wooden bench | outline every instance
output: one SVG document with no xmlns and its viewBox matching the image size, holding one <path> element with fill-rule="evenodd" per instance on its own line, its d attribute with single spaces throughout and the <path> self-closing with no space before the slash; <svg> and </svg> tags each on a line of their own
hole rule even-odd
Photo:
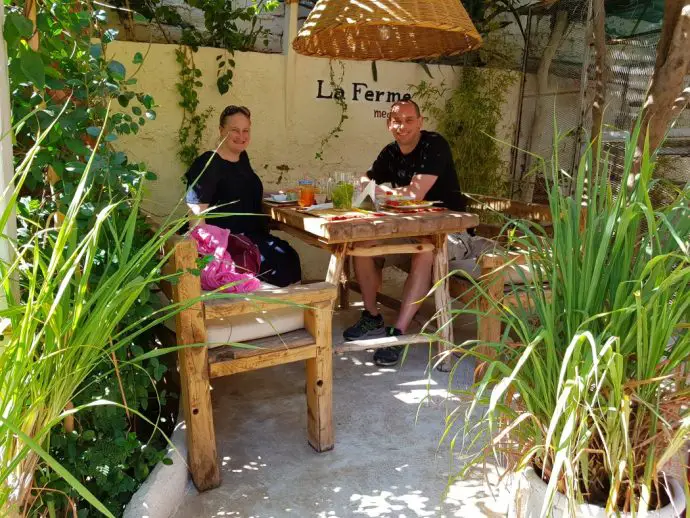
<svg viewBox="0 0 690 518">
<path fill-rule="evenodd" d="M 481 343 L 496 343 L 500 341 L 502 329 L 496 304 L 507 306 L 526 305 L 528 297 L 526 291 L 514 290 L 512 285 L 506 281 L 506 266 L 517 267 L 526 264 L 526 255 L 519 253 L 508 252 L 501 254 L 491 253 L 485 254 L 478 259 L 480 271 L 479 279 L 487 296 L 479 297 L 474 284 L 468 279 L 458 275 L 451 276 L 449 289 L 451 296 L 465 304 L 475 307 L 483 315 L 478 318 L 477 340 Z M 469 195 L 468 212 L 493 212 L 511 218 L 528 220 L 540 224 L 548 233 L 552 219 L 550 206 L 482 195 Z M 476 234 L 491 239 L 501 241 L 500 232 L 503 224 L 480 223 L 476 230 Z M 478 353 L 490 358 L 494 356 L 494 349 L 485 345 L 480 345 L 475 348 Z M 475 381 L 479 378 L 484 368 L 481 361 L 475 370 Z M 535 288 L 527 283 L 525 289 Z"/>
<path fill-rule="evenodd" d="M 188 462 L 193 481 L 200 492 L 220 485 L 220 473 L 217 453 L 211 401 L 210 379 L 292 362 L 306 361 L 307 436 L 309 444 L 319 453 L 334 447 L 334 434 L 332 418 L 332 307 L 338 291 L 334 285 L 321 282 L 279 289 L 263 290 L 235 297 L 196 302 L 176 315 L 176 341 L 178 345 L 191 345 L 178 350 L 178 354 L 184 411 L 187 429 Z M 296 305 L 304 305 L 304 329 L 243 343 L 241 348 L 228 345 L 209 348 L 207 342 L 206 323 L 211 320 L 255 313 L 260 313 L 270 318 L 270 311 Z M 197 245 L 192 239 L 174 238 L 167 244 L 167 252 L 172 252 L 167 267 L 168 271 L 184 272 L 175 284 L 162 287 L 174 304 L 195 300 L 202 295 L 200 277 L 189 272 L 197 268 Z"/>
</svg>

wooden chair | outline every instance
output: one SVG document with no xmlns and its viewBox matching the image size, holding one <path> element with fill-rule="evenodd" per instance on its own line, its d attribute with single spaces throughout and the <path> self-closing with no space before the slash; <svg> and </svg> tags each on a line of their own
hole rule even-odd
<svg viewBox="0 0 690 518">
<path fill-rule="evenodd" d="M 176 341 L 178 345 L 203 344 L 199 346 L 181 348 L 178 353 L 183 403 L 187 431 L 188 463 L 194 483 L 200 492 L 220 485 L 220 474 L 216 446 L 211 400 L 210 379 L 292 362 L 306 361 L 307 434 L 309 444 L 319 453 L 334 447 L 334 433 L 332 419 L 332 309 L 337 293 L 336 286 L 323 282 L 313 284 L 253 292 L 245 297 L 197 302 L 176 315 Z M 207 343 L 207 324 L 210 320 L 259 313 L 269 318 L 271 311 L 296 305 L 304 305 L 304 329 L 280 335 L 246 342 L 239 348 L 228 345 L 210 348 Z M 197 268 L 197 244 L 191 239 L 175 238 L 166 247 L 173 253 L 167 267 L 168 271 L 184 271 L 175 285 L 162 287 L 173 302 L 178 303 L 191 300 L 201 296 L 200 278 L 188 272 Z"/>
<path fill-rule="evenodd" d="M 496 302 L 509 306 L 525 305 L 528 297 L 524 291 L 514 290 L 506 269 L 508 262 L 512 268 L 525 265 L 525 255 L 507 252 L 503 254 L 487 253 L 479 258 L 480 278 L 487 295 Z M 481 342 L 499 342 L 501 337 L 501 321 L 496 317 L 498 312 L 493 303 L 485 297 L 477 298 L 476 290 L 471 281 L 460 275 L 454 275 L 450 280 L 450 292 L 452 297 L 467 305 L 474 305 L 483 315 L 478 320 L 477 340 Z M 497 212 L 508 217 L 524 219 L 539 223 L 548 231 L 552 220 L 549 206 L 481 195 L 469 195 L 468 212 Z M 487 223 L 480 223 L 476 230 L 477 235 L 491 239 L 497 239 L 502 225 Z M 492 347 L 479 345 L 476 350 L 489 358 L 495 355 Z M 480 362 L 475 371 L 475 380 L 481 374 L 483 366 Z"/>
</svg>

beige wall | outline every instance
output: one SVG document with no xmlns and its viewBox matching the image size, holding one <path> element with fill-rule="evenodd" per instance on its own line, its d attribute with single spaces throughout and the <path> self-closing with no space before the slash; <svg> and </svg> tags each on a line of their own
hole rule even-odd
<svg viewBox="0 0 690 518">
<path fill-rule="evenodd" d="M 246 104 L 252 111 L 252 142 L 248 151 L 253 166 L 267 190 L 294 186 L 299 178 L 307 175 L 318 179 L 336 171 L 366 171 L 383 146 L 391 140 L 383 118 L 375 118 L 375 110 L 386 111 L 390 105 L 387 92 L 407 93 L 409 86 L 424 80 L 453 86 L 457 80 L 458 68 L 431 66 L 432 80 L 418 64 L 377 62 L 378 81 L 373 81 L 370 62 L 346 62 L 343 83 L 348 110 L 343 132 L 326 146 L 322 161 L 314 159 L 321 140 L 339 120 L 339 109 L 332 99 L 317 99 L 318 80 L 324 80 L 322 93 L 329 94 L 329 60 L 289 54 L 239 53 L 235 56 L 236 66 L 233 86 L 225 96 L 220 96 L 215 86 L 217 49 L 203 48 L 194 56 L 195 64 L 203 73 L 204 86 L 199 89 L 201 109 L 214 108 L 204 139 L 203 150 L 215 148 L 219 113 L 228 104 Z M 138 78 L 137 90 L 152 93 L 158 106 L 156 120 L 146 124 L 136 136 L 124 137 L 117 141 L 133 160 L 145 162 L 160 178 L 148 185 L 147 208 L 159 216 L 172 211 L 183 195 L 182 176 L 185 170 L 177 157 L 177 133 L 182 119 L 175 84 L 178 80 L 178 66 L 175 61 L 175 45 L 152 44 Z M 519 84 L 515 82 L 505 104 L 505 116 L 497 138 L 511 143 Z M 325 266 L 324 255 L 300 246 L 306 278 L 322 277 Z M 146 50 L 142 43 L 116 42 L 108 46 L 108 54 L 124 63 L 130 63 L 134 54 Z M 358 87 L 358 101 L 352 100 L 355 93 L 353 83 L 366 83 Z M 366 89 L 373 91 L 373 101 L 366 100 Z M 337 63 L 333 65 L 337 75 L 341 70 Z M 510 151 L 506 148 L 506 161 Z"/>
</svg>

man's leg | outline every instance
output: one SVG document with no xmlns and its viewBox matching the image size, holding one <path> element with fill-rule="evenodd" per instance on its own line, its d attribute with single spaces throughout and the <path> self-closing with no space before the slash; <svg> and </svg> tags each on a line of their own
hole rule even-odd
<svg viewBox="0 0 690 518">
<path fill-rule="evenodd" d="M 401 309 L 398 316 L 395 327 L 404 334 L 418 310 L 420 305 L 418 302 L 427 294 L 430 288 L 433 262 L 433 252 L 425 252 L 412 255 L 411 268 L 403 288 L 401 303 Z"/>
<path fill-rule="evenodd" d="M 354 269 L 356 278 L 359 284 L 364 307 L 371 315 L 375 316 L 379 314 L 376 302 L 377 294 L 381 287 L 382 281 L 382 271 L 378 268 L 374 257 L 366 257 L 358 256 L 353 258 Z"/>
<path fill-rule="evenodd" d="M 374 338 L 379 338 L 385 336 L 385 331 L 383 318 L 376 306 L 377 293 L 382 283 L 382 268 L 381 261 L 373 257 L 355 256 L 353 261 L 356 278 L 359 284 L 363 302 L 365 308 L 358 322 L 345 330 L 343 334 L 346 341 Z"/>
<path fill-rule="evenodd" d="M 433 263 L 433 252 L 413 254 L 411 259 L 410 270 L 404 286 L 401 302 L 401 308 L 394 328 L 387 328 L 386 332 L 390 337 L 404 334 L 419 308 L 418 302 L 427 294 L 430 286 Z M 405 346 L 392 346 L 376 350 L 373 359 L 375 364 L 379 366 L 391 366 L 397 364 Z"/>
</svg>

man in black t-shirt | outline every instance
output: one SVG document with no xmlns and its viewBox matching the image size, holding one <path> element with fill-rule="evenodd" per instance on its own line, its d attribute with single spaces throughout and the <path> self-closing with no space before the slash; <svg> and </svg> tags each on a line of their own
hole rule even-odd
<svg viewBox="0 0 690 518">
<path fill-rule="evenodd" d="M 393 103 L 389 113 L 388 128 L 396 140 L 381 151 L 363 181 L 372 180 L 377 183 L 377 195 L 391 194 L 409 196 L 419 200 L 441 201 L 441 205 L 453 210 L 464 211 L 466 202 L 460 188 L 449 144 L 440 134 L 422 130 L 423 119 L 417 104 L 409 99 Z M 353 340 L 400 335 L 404 334 L 420 306 L 414 303 L 424 298 L 430 287 L 433 259 L 432 252 L 412 254 L 410 270 L 403 289 L 400 312 L 394 326 L 386 327 L 376 305 L 376 295 L 382 283 L 381 258 L 354 256 L 354 269 L 361 291 L 365 309 L 359 321 L 343 333 L 346 340 Z M 375 364 L 382 366 L 397 364 L 402 347 L 379 348 L 374 355 Z M 383 187 L 382 183 L 390 183 L 393 188 Z"/>
</svg>

